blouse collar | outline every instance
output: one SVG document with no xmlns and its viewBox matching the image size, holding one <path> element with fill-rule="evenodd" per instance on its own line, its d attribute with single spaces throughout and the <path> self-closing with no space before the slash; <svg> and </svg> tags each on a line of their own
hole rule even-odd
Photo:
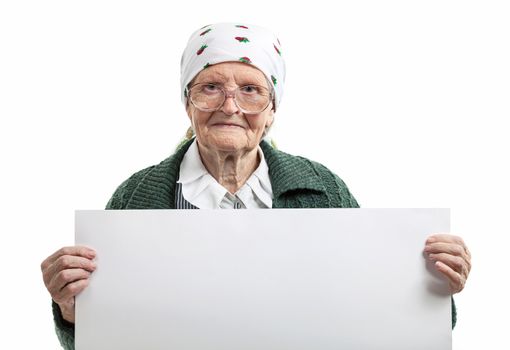
<svg viewBox="0 0 510 350">
<path fill-rule="evenodd" d="M 180 166 L 179 178 L 178 182 L 182 184 L 182 194 L 187 201 L 199 208 L 204 209 L 209 209 L 220 208 L 221 203 L 228 191 L 211 176 L 203 164 L 199 152 L 196 138 L 190 146 L 184 157 Z M 271 208 L 273 195 L 269 174 L 269 169 L 263 153 L 259 145 L 258 152 L 260 159 L 259 165 L 246 182 L 236 194 L 239 199 L 245 204 L 246 208 L 261 206 L 253 203 L 262 203 L 262 207 Z"/>
</svg>

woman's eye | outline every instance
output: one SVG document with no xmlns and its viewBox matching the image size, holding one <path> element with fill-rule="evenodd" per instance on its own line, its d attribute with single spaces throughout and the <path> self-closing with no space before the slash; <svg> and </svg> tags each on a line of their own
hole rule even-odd
<svg viewBox="0 0 510 350">
<path fill-rule="evenodd" d="M 240 89 L 243 93 L 247 93 L 252 94 L 256 93 L 260 90 L 255 86 L 249 85 L 248 86 L 244 86 Z"/>
<path fill-rule="evenodd" d="M 215 92 L 219 90 L 218 86 L 214 84 L 206 84 L 203 86 L 203 90 L 207 92 Z"/>
</svg>

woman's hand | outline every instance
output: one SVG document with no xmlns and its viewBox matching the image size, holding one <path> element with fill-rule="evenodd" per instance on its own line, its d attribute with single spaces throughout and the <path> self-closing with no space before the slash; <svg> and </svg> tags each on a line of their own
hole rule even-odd
<svg viewBox="0 0 510 350">
<path fill-rule="evenodd" d="M 69 322 L 74 323 L 75 319 L 74 304 L 75 296 L 88 286 L 90 274 L 96 269 L 96 264 L 92 261 L 95 257 L 95 251 L 90 248 L 82 246 L 72 246 L 60 249 L 43 261 L 41 265 L 44 283 L 52 298 L 60 307 L 64 319 Z"/>
<path fill-rule="evenodd" d="M 448 278 L 450 289 L 452 294 L 460 292 L 464 287 L 471 268 L 471 255 L 467 247 L 461 237 L 449 234 L 436 234 L 428 237 L 424 251 L 432 262 L 435 262 L 436 269 Z"/>
</svg>

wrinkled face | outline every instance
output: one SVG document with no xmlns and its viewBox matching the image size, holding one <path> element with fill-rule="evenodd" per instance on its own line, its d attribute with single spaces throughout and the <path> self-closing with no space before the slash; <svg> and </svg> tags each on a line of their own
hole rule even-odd
<svg viewBox="0 0 510 350">
<path fill-rule="evenodd" d="M 196 134 L 199 145 L 213 151 L 240 153 L 247 153 L 256 148 L 262 139 L 265 129 L 270 127 L 273 121 L 273 106 L 272 102 L 265 110 L 257 114 L 245 114 L 236 106 L 233 97 L 227 97 L 222 107 L 214 112 L 205 112 L 198 109 L 189 102 L 186 109 Z M 237 88 L 248 85 L 257 85 L 270 88 L 264 74 L 256 68 L 247 64 L 239 62 L 226 62 L 213 65 L 200 72 L 195 78 L 191 85 L 202 83 L 213 83 L 222 85 L 228 91 L 233 91 Z"/>
</svg>

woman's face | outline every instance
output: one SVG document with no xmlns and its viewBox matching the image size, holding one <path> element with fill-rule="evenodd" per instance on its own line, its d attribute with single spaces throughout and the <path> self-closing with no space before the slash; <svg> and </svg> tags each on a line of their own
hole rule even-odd
<svg viewBox="0 0 510 350">
<path fill-rule="evenodd" d="M 266 128 L 270 127 L 273 121 L 272 103 L 263 111 L 257 114 L 245 114 L 237 107 L 232 97 L 228 97 L 221 108 L 214 112 L 205 112 L 198 109 L 188 101 L 187 112 L 195 132 L 199 145 L 212 151 L 240 153 L 250 152 L 258 146 Z M 210 66 L 199 73 L 193 81 L 193 85 L 201 83 L 213 83 L 222 85 L 226 91 L 233 91 L 238 87 L 248 85 L 258 85 L 270 88 L 264 74 L 256 68 L 247 64 L 239 62 L 226 62 Z"/>
</svg>

